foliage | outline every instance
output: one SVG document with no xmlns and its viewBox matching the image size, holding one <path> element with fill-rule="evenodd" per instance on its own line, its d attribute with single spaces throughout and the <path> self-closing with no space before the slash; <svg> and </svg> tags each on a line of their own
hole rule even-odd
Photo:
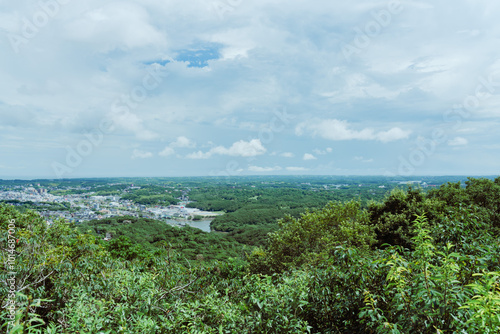
<svg viewBox="0 0 500 334">
<path fill-rule="evenodd" d="M 466 187 L 464 189 L 460 183 L 449 183 L 429 193 L 429 198 L 438 198 L 446 202 L 447 205 L 451 207 L 456 206 L 459 202 L 463 205 L 470 205 L 474 206 L 480 210 L 481 214 L 490 225 L 497 230 L 497 234 L 500 230 L 500 177 L 498 177 L 494 180 L 483 178 L 469 178 L 465 183 Z"/>
<path fill-rule="evenodd" d="M 378 203 L 374 202 L 370 203 L 369 207 L 370 221 L 374 224 L 378 242 L 377 245 L 379 247 L 385 244 L 396 245 L 400 245 L 406 248 L 413 248 L 413 243 L 412 239 L 415 235 L 412 222 L 419 216 L 425 214 L 431 220 L 438 218 L 445 210 L 445 206 L 443 202 L 438 199 L 427 198 L 420 188 L 410 188 L 406 192 L 401 189 L 394 189 L 391 193 L 387 195 L 383 202 Z"/>
<path fill-rule="evenodd" d="M 284 210 L 274 206 L 252 204 L 234 212 L 216 217 L 212 222 L 210 226 L 219 231 L 230 232 L 236 229 L 245 227 L 249 225 L 269 225 L 276 222 L 280 218 L 284 217 L 287 212 L 298 215 L 299 210 Z"/>
<path fill-rule="evenodd" d="M 238 242 L 246 245 L 255 246 L 266 246 L 268 243 L 268 237 L 269 233 L 275 232 L 278 228 L 277 224 L 270 224 L 266 225 L 255 226 L 251 225 L 244 227 L 236 228 L 227 234 L 233 238 Z"/>
<path fill-rule="evenodd" d="M 231 236 L 222 234 L 205 232 L 189 226 L 183 227 L 170 226 L 164 222 L 151 219 L 126 216 L 96 220 L 79 225 L 78 229 L 83 232 L 89 232 L 102 238 L 107 234 L 111 234 L 112 240 L 108 242 L 106 247 L 113 256 L 131 260 L 135 258 L 145 259 L 151 256 L 151 252 L 175 250 L 191 261 L 201 256 L 204 260 L 211 260 L 237 256 L 243 253 L 247 247 L 235 241 Z"/>
<path fill-rule="evenodd" d="M 365 250 L 375 242 L 374 233 L 368 222 L 368 216 L 366 212 L 360 210 L 360 202 L 352 201 L 343 204 L 339 203 L 330 203 L 321 210 L 304 214 L 298 219 L 289 216 L 279 221 L 281 229 L 269 235 L 269 244 L 265 261 L 270 266 L 269 270 L 279 272 L 291 266 L 298 266 L 303 264 L 314 263 L 329 256 L 336 246 L 343 245 L 347 247 L 358 247 Z M 251 260 L 258 261 L 260 257 L 253 256 Z M 262 264 L 253 263 L 257 266 L 261 266 Z"/>
<path fill-rule="evenodd" d="M 381 255 L 377 253 L 364 252 L 352 247 L 336 246 L 327 262 L 319 266 L 315 266 L 310 269 L 311 279 L 308 286 L 310 307 L 306 318 L 316 333 L 361 333 L 368 332 L 358 315 L 364 306 L 364 297 L 363 292 L 369 289 L 380 291 L 385 283 L 385 276 L 386 266 L 380 259 Z"/>
<path fill-rule="evenodd" d="M 226 212 L 226 214 L 216 217 L 212 222 L 212 228 L 219 231 L 231 232 L 235 229 L 245 228 L 251 225 L 261 226 L 274 224 L 276 229 L 276 220 L 289 215 L 297 218 L 308 209 L 320 209 L 331 201 L 346 201 L 356 197 L 360 198 L 363 205 L 369 200 L 381 199 L 387 190 L 370 185 L 366 185 L 360 188 L 358 183 L 352 184 L 357 181 L 349 181 L 350 185 L 344 184 L 339 192 L 340 185 L 326 185 L 314 184 L 315 181 L 297 184 L 286 178 L 282 181 L 262 182 L 250 187 L 241 185 L 222 186 L 211 188 L 206 187 L 190 190 L 191 203 L 186 206 L 205 210 Z"/>
<path fill-rule="evenodd" d="M 406 333 L 410 332 L 427 333 L 451 333 L 473 328 L 482 330 L 476 332 L 493 332 L 499 328 L 492 325 L 498 315 L 498 299 L 488 298 L 495 295 L 497 275 L 486 274 L 493 277 L 486 285 L 473 279 L 478 275 L 472 272 L 478 269 L 461 266 L 468 258 L 457 251 L 453 244 L 435 244 L 426 218 L 422 215 L 414 222 L 418 234 L 414 237 L 415 251 L 410 253 L 401 252 L 395 249 L 388 249 L 390 256 L 383 260 L 389 267 L 383 293 L 375 293 L 367 289 L 365 293 L 365 302 L 366 306 L 359 316 L 367 323 L 367 327 L 379 333 Z M 488 267 L 490 259 L 484 258 L 480 260 Z M 473 298 L 475 292 L 481 294 Z"/>
<path fill-rule="evenodd" d="M 475 295 L 463 306 L 461 308 L 470 310 L 470 317 L 464 326 L 467 330 L 467 332 L 494 333 L 500 332 L 500 272 L 488 272 L 484 274 L 479 273 L 474 275 L 481 277 L 480 282 L 470 284 L 467 286 L 473 290 Z"/>
<path fill-rule="evenodd" d="M 426 193 L 418 189 L 398 190 L 387 196 L 383 202 L 370 204 L 366 209 L 360 199 L 342 203 L 329 203 L 320 209 L 312 209 L 299 216 L 281 218 L 278 229 L 271 223 L 233 228 L 228 236 L 189 228 L 177 228 L 152 219 L 123 217 L 90 222 L 75 227 L 61 220 L 48 227 L 42 218 L 30 210 L 20 212 L 16 207 L 0 204 L 0 225 L 1 263 L 9 262 L 9 224 L 15 223 L 15 292 L 14 326 L 8 328 L 6 307 L 1 309 L 2 332 L 19 333 L 437 333 L 500 333 L 500 245 L 496 220 L 499 179 L 486 181 L 470 179 L 465 188 L 454 183 Z M 12 296 L 9 284 L 1 284 L 0 289 L 0 304 L 5 307 Z M 252 215 L 252 210 L 244 208 L 270 208 L 270 203 L 250 202 L 238 210 Z M 12 275 L 2 270 L 0 278 L 5 283 Z M 265 188 L 281 190 L 281 184 L 274 183 Z M 260 246 L 249 249 L 236 240 Z M 107 232 L 113 235 L 110 241 L 101 240 Z M 266 243 L 263 231 L 272 231 Z"/>
<path fill-rule="evenodd" d="M 126 194 L 120 197 L 125 200 L 130 200 L 138 204 L 145 205 L 156 205 L 160 204 L 165 205 L 177 204 L 178 200 L 171 194 L 165 189 L 161 187 L 151 187 L 153 186 L 143 189 L 139 189 L 130 191 Z"/>
</svg>

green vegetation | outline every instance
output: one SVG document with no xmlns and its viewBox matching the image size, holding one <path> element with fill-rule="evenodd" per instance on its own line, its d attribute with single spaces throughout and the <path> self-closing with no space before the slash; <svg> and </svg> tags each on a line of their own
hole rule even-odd
<svg viewBox="0 0 500 334">
<path fill-rule="evenodd" d="M 242 256 L 248 247 L 235 241 L 231 236 L 221 234 L 204 232 L 196 228 L 187 226 L 182 228 L 171 226 L 163 222 L 150 219 L 124 216 L 87 222 L 78 226 L 79 230 L 93 235 L 102 239 L 108 234 L 112 237 L 111 241 L 103 244 L 107 250 L 112 251 L 112 255 L 130 260 L 136 258 L 146 258 L 153 257 L 162 251 L 173 252 L 189 260 L 203 259 L 208 260 L 224 260 L 230 257 Z M 123 256 L 119 256 L 121 251 L 125 252 Z"/>
<path fill-rule="evenodd" d="M 130 190 L 125 194 L 120 197 L 125 200 L 130 200 L 138 204 L 145 205 L 163 205 L 167 206 L 173 204 L 177 204 L 178 200 L 174 197 L 181 195 L 176 191 L 172 196 L 171 192 L 163 187 L 157 186 L 147 186 L 149 187 L 138 189 Z"/>
<path fill-rule="evenodd" d="M 11 204 L 17 207 L 21 211 L 23 212 L 29 209 L 33 210 L 56 211 L 71 211 L 70 203 L 54 203 L 50 202 L 44 203 L 45 202 L 35 203 L 30 201 L 8 200 L 2 200 L 0 203 Z"/>
<path fill-rule="evenodd" d="M 190 228 L 176 228 L 151 219 L 124 217 L 88 222 L 75 227 L 59 220 L 50 227 L 36 214 L 29 210 L 21 212 L 11 205 L 0 204 L 1 245 L 9 245 L 9 224 L 15 223 L 15 245 L 16 311 L 10 333 L 500 333 L 500 240 L 499 219 L 500 177 L 495 179 L 469 179 L 465 185 L 451 182 L 427 192 L 418 188 L 395 189 L 379 200 L 371 202 L 358 196 L 325 203 L 320 206 L 288 205 L 294 201 L 276 197 L 274 202 L 266 203 L 265 196 L 277 191 L 299 198 L 298 188 L 288 193 L 280 183 L 261 189 L 234 190 L 238 198 L 220 198 L 237 204 L 233 215 L 242 210 L 249 215 L 267 213 L 258 219 L 237 221 L 224 233 L 206 233 Z M 0 302 L 6 306 L 10 298 L 9 285 L 1 285 Z M 301 212 L 288 211 L 280 217 L 266 218 L 285 207 L 300 208 Z M 2 308 L 0 316 L 4 319 L 2 330 L 7 331 L 9 309 Z M 8 247 L 3 246 L 0 261 L 5 264 L 11 259 Z M 206 191 L 216 193 L 218 186 L 228 195 L 232 186 L 217 185 Z M 10 277 L 8 271 L 1 271 L 0 278 L 5 282 Z M 212 200 L 196 194 L 200 205 Z M 102 241 L 106 233 L 112 234 L 111 241 Z M 262 231 L 271 232 L 266 240 Z"/>
<path fill-rule="evenodd" d="M 273 181 L 268 178 L 263 178 L 245 182 L 241 181 L 235 184 L 220 185 L 215 187 L 192 189 L 189 194 L 191 202 L 187 206 L 204 210 L 223 211 L 227 214 L 218 216 L 211 222 L 211 228 L 216 231 L 226 232 L 233 236 L 239 242 L 254 246 L 264 246 L 267 241 L 267 234 L 279 228 L 277 221 L 288 216 L 297 218 L 308 210 L 319 210 L 332 201 L 347 201 L 356 197 L 365 208 L 371 200 L 382 199 L 387 189 L 378 187 L 380 183 L 369 184 L 366 179 L 362 180 L 341 179 L 346 183 L 335 185 L 330 184 L 335 180 L 326 180 L 320 177 L 307 179 L 295 177 L 283 177 Z"/>
</svg>

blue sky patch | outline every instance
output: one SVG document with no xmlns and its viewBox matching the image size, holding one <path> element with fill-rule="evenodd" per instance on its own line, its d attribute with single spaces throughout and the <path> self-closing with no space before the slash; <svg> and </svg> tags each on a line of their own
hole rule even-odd
<svg viewBox="0 0 500 334">
<path fill-rule="evenodd" d="M 188 67 L 197 67 L 202 68 L 208 66 L 208 60 L 219 59 L 221 55 L 219 51 L 221 46 L 217 44 L 211 44 L 211 45 L 195 48 L 191 48 L 183 50 L 179 50 L 177 56 L 175 60 L 179 61 L 188 62 Z"/>
<path fill-rule="evenodd" d="M 144 62 L 145 65 L 149 65 L 156 64 L 163 66 L 164 66 L 172 61 L 164 59 L 163 59 L 159 59 L 155 60 Z"/>
</svg>

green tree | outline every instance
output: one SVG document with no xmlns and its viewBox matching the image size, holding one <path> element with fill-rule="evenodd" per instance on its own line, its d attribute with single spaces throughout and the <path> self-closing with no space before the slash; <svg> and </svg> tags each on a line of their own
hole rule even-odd
<svg viewBox="0 0 500 334">
<path fill-rule="evenodd" d="M 440 216 L 445 210 L 445 205 L 439 198 L 427 198 L 420 188 L 410 188 L 406 191 L 399 189 L 395 189 L 381 202 L 371 202 L 368 209 L 370 217 L 370 220 L 374 226 L 378 241 L 376 246 L 380 247 L 384 244 L 404 246 L 406 248 L 412 248 L 413 243 L 412 239 L 415 235 L 412 222 L 419 216 L 424 214 L 431 220 Z"/>
<path fill-rule="evenodd" d="M 330 257 L 336 246 L 355 247 L 367 250 L 375 241 L 375 235 L 369 223 L 367 212 L 360 209 L 360 202 L 352 201 L 343 204 L 330 202 L 321 210 L 313 212 L 307 212 L 297 219 L 289 216 L 279 221 L 281 229 L 269 235 L 269 245 L 265 252 L 265 257 L 262 256 L 262 250 L 257 250 L 250 256 L 256 267 L 262 267 L 262 259 L 269 266 L 271 271 L 281 271 L 288 267 L 314 263 Z"/>
</svg>

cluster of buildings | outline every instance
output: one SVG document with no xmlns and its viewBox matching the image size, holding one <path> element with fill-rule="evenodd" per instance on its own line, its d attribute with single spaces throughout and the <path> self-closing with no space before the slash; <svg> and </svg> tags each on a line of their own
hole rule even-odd
<svg viewBox="0 0 500 334">
<path fill-rule="evenodd" d="M 213 218 L 219 214 L 217 213 L 206 211 L 202 211 L 198 209 L 194 208 L 189 208 L 185 206 L 186 202 L 182 202 L 178 205 L 171 205 L 167 207 L 158 207 L 150 208 L 146 209 L 146 212 L 152 215 L 156 219 L 191 219 L 196 216 L 200 216 L 204 218 L 204 219 Z"/>
<path fill-rule="evenodd" d="M 9 191 L 0 191 L 0 200 L 12 201 L 29 202 L 55 202 L 59 199 L 57 197 L 47 193 L 47 190 L 42 188 L 37 189 L 30 187 L 20 188 L 19 190 Z"/>
<path fill-rule="evenodd" d="M 61 218 L 71 222 L 78 223 L 91 220 L 102 219 L 120 216 L 124 216 L 143 217 L 164 220 L 189 220 L 196 216 L 200 216 L 204 218 L 213 218 L 217 213 L 202 211 L 198 209 L 186 207 L 188 198 L 185 193 L 180 200 L 186 200 L 178 205 L 160 206 L 153 206 L 139 205 L 129 200 L 123 200 L 118 196 L 94 196 L 90 194 L 77 194 L 58 196 L 47 193 L 46 189 L 40 188 L 36 189 L 32 187 L 17 187 L 17 189 L 5 191 L 0 190 L 0 201 L 18 201 L 20 206 L 22 203 L 31 202 L 36 207 L 35 209 L 50 225 L 53 221 Z M 65 203 L 66 210 L 56 210 L 44 209 L 44 205 L 48 203 L 57 203 L 61 204 Z"/>
</svg>

